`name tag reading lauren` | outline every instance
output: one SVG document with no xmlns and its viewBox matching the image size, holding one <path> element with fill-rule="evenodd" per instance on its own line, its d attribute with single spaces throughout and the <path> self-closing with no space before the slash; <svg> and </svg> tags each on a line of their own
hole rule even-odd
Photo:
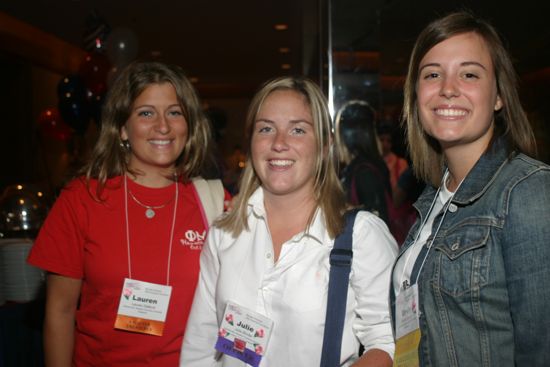
<svg viewBox="0 0 550 367">
<path fill-rule="evenodd" d="M 163 333 L 172 287 L 125 278 L 114 328 L 118 329 L 147 334 L 161 336 Z"/>
<path fill-rule="evenodd" d="M 218 338 L 215 347 L 218 351 L 238 359 L 254 367 L 258 367 L 262 357 L 265 352 L 273 326 L 272 320 L 258 313 L 228 301 L 218 334 Z"/>
</svg>

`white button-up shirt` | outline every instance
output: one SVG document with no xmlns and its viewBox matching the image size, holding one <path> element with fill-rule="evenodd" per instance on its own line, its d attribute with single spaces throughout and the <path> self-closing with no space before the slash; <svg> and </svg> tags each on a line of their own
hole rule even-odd
<svg viewBox="0 0 550 367">
<path fill-rule="evenodd" d="M 283 244 L 278 261 L 274 263 L 272 242 L 267 223 L 262 191 L 260 187 L 250 198 L 248 217 L 249 231 L 244 231 L 236 238 L 216 227 L 212 227 L 201 256 L 200 276 L 183 343 L 180 365 L 187 367 L 223 366 L 228 367 L 247 365 L 237 359 L 226 355 L 217 356 L 214 347 L 227 301 L 231 301 L 267 316 L 274 322 L 272 334 L 260 366 L 267 367 L 319 366 L 320 362 L 324 329 L 330 268 L 329 257 L 334 241 L 325 229 L 323 214 L 318 210 L 308 231 L 298 234 Z M 358 358 L 359 342 L 367 349 L 378 348 L 393 356 L 394 344 L 390 322 L 388 299 L 391 268 L 397 253 L 397 246 L 383 221 L 371 213 L 361 211 L 357 216 L 353 233 L 353 257 L 342 343 L 341 366 L 348 366 Z"/>
</svg>

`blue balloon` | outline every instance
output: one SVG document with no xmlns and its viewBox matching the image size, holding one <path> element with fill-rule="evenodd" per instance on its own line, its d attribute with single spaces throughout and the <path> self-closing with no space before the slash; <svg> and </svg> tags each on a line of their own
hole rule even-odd
<svg viewBox="0 0 550 367">
<path fill-rule="evenodd" d="M 89 112 L 87 107 L 85 103 L 78 103 L 74 101 L 66 101 L 59 101 L 58 108 L 61 115 L 64 121 L 75 130 L 76 133 L 83 135 L 86 131 L 88 127 L 90 119 Z"/>
<path fill-rule="evenodd" d="M 58 84 L 57 89 L 58 99 L 65 99 L 82 101 L 86 99 L 86 87 L 84 82 L 82 78 L 78 75 L 68 75 L 61 79 Z"/>
<path fill-rule="evenodd" d="M 76 133 L 83 135 L 86 131 L 90 120 L 90 110 L 86 96 L 86 87 L 81 77 L 77 75 L 70 75 L 61 79 L 57 86 L 58 98 L 58 108 L 62 118 L 66 123 L 74 129 Z"/>
</svg>

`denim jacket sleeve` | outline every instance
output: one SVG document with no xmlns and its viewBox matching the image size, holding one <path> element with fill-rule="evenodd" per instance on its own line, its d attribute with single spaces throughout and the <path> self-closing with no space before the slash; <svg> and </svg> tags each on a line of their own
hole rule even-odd
<svg viewBox="0 0 550 367">
<path fill-rule="evenodd" d="M 550 326 L 550 266 L 548 262 L 550 258 L 550 171 L 545 167 L 537 170 L 517 184 L 511 193 L 508 204 L 508 215 L 502 238 L 502 246 L 511 313 L 514 327 L 515 361 L 516 366 L 550 366 L 550 334 L 548 330 Z"/>
</svg>

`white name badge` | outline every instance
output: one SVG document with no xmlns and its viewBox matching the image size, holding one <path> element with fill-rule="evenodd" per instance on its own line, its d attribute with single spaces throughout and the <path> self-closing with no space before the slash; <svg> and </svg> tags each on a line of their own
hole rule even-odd
<svg viewBox="0 0 550 367">
<path fill-rule="evenodd" d="M 273 321 L 263 315 L 236 304 L 232 302 L 228 302 L 226 308 L 218 333 L 218 338 L 215 346 L 216 350 L 225 354 L 236 358 L 254 367 L 258 367 L 267 347 L 273 326 Z"/>
<path fill-rule="evenodd" d="M 159 336 L 162 336 L 172 289 L 171 286 L 162 285 L 125 278 L 114 328 L 118 329 Z"/>
<path fill-rule="evenodd" d="M 396 299 L 396 346 L 393 367 L 415 367 L 419 366 L 418 349 L 420 338 L 418 299 L 418 288 L 416 284 L 400 292 Z"/>
</svg>

